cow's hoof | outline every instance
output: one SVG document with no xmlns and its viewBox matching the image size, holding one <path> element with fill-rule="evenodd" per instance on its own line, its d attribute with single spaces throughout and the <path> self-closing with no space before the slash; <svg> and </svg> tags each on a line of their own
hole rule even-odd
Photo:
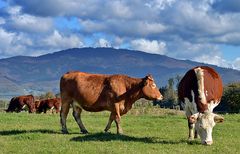
<svg viewBox="0 0 240 154">
<path fill-rule="evenodd" d="M 104 133 L 108 134 L 111 133 L 109 130 L 104 130 Z"/>
<path fill-rule="evenodd" d="M 117 132 L 118 135 L 123 135 L 123 132 Z"/>
<path fill-rule="evenodd" d="M 62 130 L 62 134 L 68 134 L 70 133 L 66 130 Z"/>
<path fill-rule="evenodd" d="M 83 134 L 87 134 L 90 133 L 86 130 L 81 130 L 81 133 Z"/>
<path fill-rule="evenodd" d="M 123 130 L 121 129 L 120 128 L 117 132 L 117 134 L 122 135 L 123 135 Z"/>
<path fill-rule="evenodd" d="M 198 135 L 194 136 L 194 139 L 199 139 L 200 137 L 201 136 Z"/>
</svg>

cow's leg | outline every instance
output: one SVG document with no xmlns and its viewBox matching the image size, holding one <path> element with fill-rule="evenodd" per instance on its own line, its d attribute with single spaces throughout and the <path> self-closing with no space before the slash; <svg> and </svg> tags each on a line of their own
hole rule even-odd
<svg viewBox="0 0 240 154">
<path fill-rule="evenodd" d="M 81 115 L 82 109 L 75 104 L 77 103 L 73 103 L 73 116 L 78 125 L 80 129 L 83 134 L 87 134 L 88 132 L 83 124 L 81 119 Z"/>
<path fill-rule="evenodd" d="M 29 104 L 25 104 L 22 109 L 24 110 L 26 107 L 27 105 L 28 109 L 29 114 L 30 113 L 34 113 L 34 109 L 33 105 L 32 105 L 28 103 Z"/>
<path fill-rule="evenodd" d="M 51 113 L 54 114 L 54 106 L 52 106 L 50 110 Z"/>
<path fill-rule="evenodd" d="M 191 123 L 189 119 L 188 118 L 188 122 L 189 134 L 189 138 L 187 139 L 192 140 L 194 139 L 195 131 L 195 124 Z"/>
<path fill-rule="evenodd" d="M 109 132 L 108 131 L 111 127 L 111 125 L 116 116 L 116 113 L 115 112 L 111 112 L 108 123 L 105 129 L 104 130 L 105 132 Z"/>
<path fill-rule="evenodd" d="M 192 98 L 192 102 L 189 102 L 191 101 L 187 98 L 184 98 L 185 106 L 184 108 L 186 116 L 187 116 L 188 122 L 189 134 L 189 138 L 187 139 L 192 140 L 193 140 L 195 135 L 195 124 L 192 122 L 191 122 L 190 118 L 192 114 L 197 113 L 197 107 L 195 102 L 193 101 L 195 100 L 194 97 L 194 93 L 195 92 L 191 91 Z"/>
<path fill-rule="evenodd" d="M 57 107 L 55 112 L 58 113 L 59 113 L 60 109 L 58 108 Z"/>
<path fill-rule="evenodd" d="M 23 107 L 24 106 L 19 105 L 15 110 L 17 113 L 21 112 Z"/>
<path fill-rule="evenodd" d="M 62 128 L 62 132 L 63 134 L 67 134 L 68 132 L 66 124 L 66 119 L 69 111 L 70 105 L 72 101 L 71 100 L 67 100 L 61 99 L 63 100 L 60 113 L 60 121 Z"/>
<path fill-rule="evenodd" d="M 121 120 L 120 109 L 120 107 L 118 103 L 115 103 L 115 110 L 116 112 L 115 121 L 117 128 L 117 134 L 123 134 L 123 132 L 122 128 L 120 124 Z"/>
<path fill-rule="evenodd" d="M 55 108 L 55 112 L 58 113 L 59 111 L 59 106 L 55 105 L 54 108 Z"/>
<path fill-rule="evenodd" d="M 196 139 L 200 137 L 199 136 L 196 129 L 195 130 L 194 138 Z"/>
<path fill-rule="evenodd" d="M 47 108 L 44 108 L 44 112 L 46 115 L 47 111 Z"/>
</svg>

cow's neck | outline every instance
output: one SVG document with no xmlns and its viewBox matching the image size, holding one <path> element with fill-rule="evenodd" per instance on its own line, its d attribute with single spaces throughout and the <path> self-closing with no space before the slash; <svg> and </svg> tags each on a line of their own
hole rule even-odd
<svg viewBox="0 0 240 154">
<path fill-rule="evenodd" d="M 134 102 L 143 97 L 142 92 L 142 81 L 143 83 L 142 79 L 133 78 L 130 80 L 131 82 L 128 81 L 127 85 L 126 83 L 126 100 L 129 105 L 132 105 Z"/>
</svg>

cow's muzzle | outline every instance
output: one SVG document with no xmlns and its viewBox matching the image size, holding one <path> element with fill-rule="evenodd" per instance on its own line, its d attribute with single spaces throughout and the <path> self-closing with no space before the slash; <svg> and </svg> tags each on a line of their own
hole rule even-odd
<svg viewBox="0 0 240 154">
<path fill-rule="evenodd" d="M 204 143 L 202 144 L 207 145 L 212 145 L 213 143 L 213 141 L 204 141 Z"/>
<path fill-rule="evenodd" d="M 155 100 L 159 101 L 163 100 L 163 96 L 162 95 Z"/>
</svg>

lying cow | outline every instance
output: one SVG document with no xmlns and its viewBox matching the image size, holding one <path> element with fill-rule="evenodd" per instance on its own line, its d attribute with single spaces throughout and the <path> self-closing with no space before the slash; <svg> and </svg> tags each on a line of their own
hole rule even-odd
<svg viewBox="0 0 240 154">
<path fill-rule="evenodd" d="M 51 99 L 47 99 L 39 101 L 37 101 L 35 102 L 37 107 L 36 108 L 37 113 L 42 113 L 42 112 L 46 113 L 48 109 L 49 110 L 53 113 L 54 113 L 53 109 L 54 111 L 54 108 L 56 113 L 59 113 L 60 108 L 61 104 L 61 99 L 59 98 L 53 98 Z"/>
<path fill-rule="evenodd" d="M 152 76 L 150 74 L 144 78 L 134 78 L 124 75 L 110 75 L 92 74 L 80 72 L 76 71 L 77 72 L 69 72 L 65 74 L 61 77 L 60 85 L 60 89 L 62 100 L 61 112 L 60 113 L 62 129 L 62 133 L 68 133 L 66 125 L 66 120 L 70 105 L 74 106 L 73 107 L 73 115 L 82 133 L 88 133 L 81 120 L 81 115 L 82 109 L 92 112 L 97 112 L 107 110 L 111 112 L 108 123 L 105 129 L 105 133 L 109 130 L 113 121 L 115 121 L 117 128 L 117 133 L 123 133 L 122 129 L 120 125 L 121 116 L 127 113 L 132 107 L 133 103 L 137 100 L 141 98 L 145 98 L 149 100 L 162 100 L 162 96 L 157 87 Z"/>
<path fill-rule="evenodd" d="M 189 139 L 191 140 L 199 135 L 201 139 L 202 144 L 210 145 L 213 143 L 212 136 L 212 130 L 216 123 L 223 122 L 223 117 L 216 114 L 212 113 L 214 108 L 220 103 L 223 91 L 222 81 L 221 78 L 215 70 L 209 67 L 205 66 L 200 66 L 192 69 L 188 71 L 182 79 L 179 84 L 178 91 L 178 95 L 179 99 L 183 104 L 188 120 L 189 132 Z"/>
<path fill-rule="evenodd" d="M 35 106 L 34 98 L 33 95 L 25 95 L 23 96 L 13 97 L 10 102 L 7 110 L 5 111 L 8 112 L 20 112 L 27 106 L 29 110 L 29 113 L 32 113 L 36 111 Z"/>
</svg>

